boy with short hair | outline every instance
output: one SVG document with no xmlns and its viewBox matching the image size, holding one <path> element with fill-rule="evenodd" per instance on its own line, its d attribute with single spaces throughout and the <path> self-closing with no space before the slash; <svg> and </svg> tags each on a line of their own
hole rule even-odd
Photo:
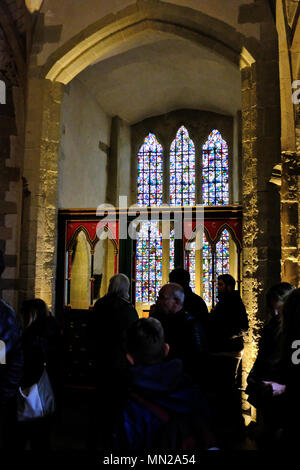
<svg viewBox="0 0 300 470">
<path fill-rule="evenodd" d="M 118 446 L 135 451 L 147 449 L 165 449 L 169 450 L 206 449 L 212 447 L 215 443 L 213 435 L 208 431 L 209 412 L 206 400 L 199 390 L 183 375 L 181 359 L 166 360 L 169 350 L 169 345 L 165 343 L 163 330 L 159 321 L 154 318 L 144 318 L 138 320 L 131 325 L 127 331 L 126 342 L 127 359 L 132 365 L 132 391 L 123 412 L 123 432 L 118 435 Z"/>
</svg>

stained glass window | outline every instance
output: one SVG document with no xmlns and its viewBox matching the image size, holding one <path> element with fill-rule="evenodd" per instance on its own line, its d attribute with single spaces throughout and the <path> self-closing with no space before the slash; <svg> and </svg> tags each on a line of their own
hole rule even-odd
<svg viewBox="0 0 300 470">
<path fill-rule="evenodd" d="M 195 291 L 196 267 L 195 265 L 196 261 L 196 255 L 195 242 L 191 242 L 189 243 L 189 247 L 188 251 L 186 248 L 185 253 L 185 268 L 188 272 L 189 270 L 190 278 L 190 286 L 194 293 Z"/>
<path fill-rule="evenodd" d="M 207 305 L 212 306 L 212 291 L 213 293 L 212 287 L 213 265 L 213 259 L 211 246 L 206 237 L 205 232 L 203 235 L 203 256 L 202 254 L 203 260 L 203 298 L 207 304 Z"/>
<path fill-rule="evenodd" d="M 228 180 L 229 176 L 228 155 L 228 147 L 226 141 L 222 139 L 220 132 L 218 130 L 214 129 L 209 135 L 207 142 L 203 145 L 202 162 L 202 182 L 203 204 L 206 205 L 220 205 L 229 204 L 229 191 Z"/>
<path fill-rule="evenodd" d="M 170 233 L 170 259 L 169 257 L 170 265 L 170 272 L 174 269 L 175 265 L 174 266 L 175 258 L 175 233 L 173 228 Z"/>
<path fill-rule="evenodd" d="M 162 237 L 159 228 L 158 222 L 142 222 L 137 242 L 136 265 L 136 301 L 147 304 L 155 302 L 157 295 L 162 283 L 162 260 L 163 256 Z M 186 128 L 182 125 L 178 130 L 175 138 L 170 147 L 170 181 L 170 206 L 188 206 L 196 204 L 195 191 L 196 182 L 195 159 L 195 146 Z M 207 206 L 229 204 L 229 179 L 228 146 L 218 130 L 214 129 L 209 135 L 208 139 L 202 149 L 202 184 L 203 204 Z M 138 154 L 138 166 L 137 197 L 139 206 L 161 206 L 163 189 L 163 149 L 154 134 L 149 133 L 140 148 Z M 204 233 L 202 254 L 203 270 L 203 297 L 208 305 L 212 305 L 216 298 L 216 290 L 213 300 L 213 271 L 216 278 L 219 274 L 229 272 L 229 231 L 224 230 L 214 253 Z M 185 251 L 185 268 L 190 272 L 191 280 L 191 288 L 195 291 L 196 277 L 196 257 L 201 255 L 195 249 L 195 244 L 190 244 L 190 249 Z M 170 254 L 165 253 L 164 258 L 169 263 L 170 271 L 174 269 L 175 242 L 174 237 L 174 229 L 170 235 Z"/>
<path fill-rule="evenodd" d="M 227 230 L 225 229 L 222 233 L 221 237 L 217 244 L 216 245 L 216 272 L 217 276 L 222 274 L 226 274 L 229 273 L 229 234 Z"/>
<path fill-rule="evenodd" d="M 137 241 L 136 252 L 136 301 L 148 304 L 156 302 L 155 301 L 162 283 L 162 236 L 159 227 L 159 222 L 142 222 Z"/>
<path fill-rule="evenodd" d="M 170 204 L 177 206 L 186 206 L 195 204 L 195 147 L 193 142 L 190 138 L 187 129 L 183 126 L 181 126 L 178 131 L 174 140 L 171 145 L 170 154 Z"/>
<path fill-rule="evenodd" d="M 138 167 L 137 190 L 138 206 L 160 206 L 162 203 L 162 192 L 163 170 L 163 151 L 162 147 L 159 143 L 154 134 L 149 133 L 139 151 L 138 156 Z"/>
</svg>

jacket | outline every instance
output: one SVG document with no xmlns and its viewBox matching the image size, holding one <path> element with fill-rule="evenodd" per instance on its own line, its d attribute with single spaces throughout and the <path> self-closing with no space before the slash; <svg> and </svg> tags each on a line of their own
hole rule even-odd
<svg viewBox="0 0 300 470">
<path fill-rule="evenodd" d="M 249 326 L 246 310 L 238 291 L 233 291 L 222 296 L 219 301 L 210 314 L 209 321 L 209 336 L 210 350 L 214 352 L 238 352 L 242 350 L 244 345 L 243 336 L 243 332 L 248 330 Z"/>
<path fill-rule="evenodd" d="M 183 363 L 184 372 L 189 375 L 198 382 L 199 375 L 201 375 L 202 364 L 204 363 L 207 350 L 207 339 L 205 331 L 202 325 L 191 315 L 184 310 L 171 314 L 166 314 L 159 310 L 156 306 L 150 310 L 150 315 L 160 321 L 164 330 L 165 336 L 165 342 L 170 345 L 169 359 L 181 359 Z"/>
<path fill-rule="evenodd" d="M 95 369 L 96 376 L 102 381 L 104 370 L 106 375 L 113 377 L 116 373 L 121 376 L 127 377 L 128 366 L 128 362 L 125 357 L 124 342 L 125 333 L 130 324 L 139 319 L 135 309 L 131 303 L 124 299 L 114 295 L 105 295 L 96 302 L 93 309 L 89 314 L 88 327 L 88 333 L 91 357 L 94 362 L 96 370 Z"/>
<path fill-rule="evenodd" d="M 0 406 L 6 406 L 9 400 L 15 396 L 23 374 L 23 354 L 21 344 L 21 329 L 18 324 L 14 310 L 2 300 L 0 298 L 0 338 L 2 346 L 5 345 L 5 364 L 0 364 Z"/>
<path fill-rule="evenodd" d="M 209 421 L 210 417 L 208 405 L 204 396 L 183 374 L 182 364 L 181 360 L 171 360 L 148 366 L 136 366 L 132 368 L 132 377 L 133 389 L 124 409 L 123 416 L 122 433 L 119 428 L 117 448 L 123 447 L 129 450 L 138 451 L 148 449 L 178 450 L 192 448 L 194 444 L 198 449 L 214 445 L 214 438 L 209 429 Z"/>
<path fill-rule="evenodd" d="M 207 307 L 205 302 L 201 297 L 194 293 L 189 286 L 184 289 L 185 298 L 184 301 L 184 310 L 197 319 L 202 325 L 206 326 L 208 321 L 209 316 Z"/>
<path fill-rule="evenodd" d="M 21 383 L 23 388 L 29 387 L 38 382 L 43 372 L 45 363 L 51 384 L 56 395 L 61 384 L 62 374 L 61 366 L 62 362 L 62 338 L 59 325 L 55 317 L 48 317 L 44 319 L 37 320 L 24 330 L 22 340 L 22 345 L 24 353 L 24 374 Z"/>
</svg>

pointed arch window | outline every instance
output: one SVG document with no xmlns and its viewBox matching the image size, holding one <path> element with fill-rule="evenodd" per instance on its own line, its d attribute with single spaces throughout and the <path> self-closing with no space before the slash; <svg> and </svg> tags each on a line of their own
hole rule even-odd
<svg viewBox="0 0 300 470">
<path fill-rule="evenodd" d="M 210 244 L 207 239 L 205 232 L 203 235 L 203 248 L 202 252 L 203 266 L 203 298 L 208 305 L 212 305 L 213 289 L 213 257 L 212 248 Z"/>
<path fill-rule="evenodd" d="M 195 205 L 195 146 L 193 142 L 190 138 L 187 129 L 182 125 L 178 130 L 175 138 L 171 145 L 170 154 L 170 204 L 176 206 L 184 206 Z"/>
<path fill-rule="evenodd" d="M 185 253 L 185 269 L 189 272 L 190 276 L 190 286 L 193 291 L 195 291 L 196 277 L 196 255 L 195 242 L 191 242 L 188 251 L 186 248 Z"/>
<path fill-rule="evenodd" d="M 170 256 L 169 254 L 170 269 L 170 273 L 175 267 L 174 261 L 175 255 L 175 232 L 173 228 L 170 233 L 169 250 Z"/>
<path fill-rule="evenodd" d="M 162 235 L 159 226 L 159 222 L 154 222 L 142 222 L 138 236 L 136 251 L 136 300 L 141 303 L 148 304 L 154 303 L 158 294 L 162 281 Z"/>
<path fill-rule="evenodd" d="M 214 129 L 209 135 L 206 142 L 203 146 L 202 161 L 202 183 L 203 205 L 222 205 L 229 204 L 229 183 L 228 146 L 218 130 Z"/>
<path fill-rule="evenodd" d="M 174 206 L 191 206 L 196 205 L 196 185 L 202 183 L 202 203 L 206 206 L 217 206 L 229 204 L 229 172 L 228 147 L 219 130 L 213 128 L 202 148 L 202 161 L 197 171 L 202 167 L 202 181 L 200 174 L 196 173 L 196 158 L 195 145 L 189 134 L 188 129 L 182 125 L 178 129 L 170 147 L 169 162 L 169 167 L 164 169 L 165 173 L 170 172 L 169 181 L 163 181 L 163 167 L 166 163 L 163 158 L 163 149 L 156 136 L 151 132 L 146 136 L 137 156 L 138 164 L 137 189 L 137 201 L 139 206 L 161 206 L 163 202 L 163 186 L 169 184 L 169 205 Z M 141 305 L 154 303 L 162 283 L 167 282 L 168 271 L 174 269 L 175 249 L 174 228 L 170 233 L 170 238 L 168 243 L 163 242 L 159 222 L 142 222 L 136 246 L 136 301 Z M 184 266 L 189 271 L 191 278 L 191 287 L 193 291 L 201 294 L 209 306 L 213 305 L 216 300 L 216 279 L 218 275 L 229 272 L 230 250 L 230 233 L 225 228 L 218 242 L 214 245 L 203 235 L 203 247 L 200 251 L 195 249 L 195 243 L 189 243 L 189 247 L 184 250 Z M 163 262 L 168 264 L 167 268 L 163 268 Z"/>
<path fill-rule="evenodd" d="M 216 245 L 216 273 L 219 275 L 224 274 L 228 274 L 229 272 L 229 233 L 227 229 L 224 229 L 220 238 Z"/>
<path fill-rule="evenodd" d="M 161 206 L 162 202 L 163 172 L 163 150 L 155 135 L 151 133 L 145 138 L 143 144 L 140 148 L 138 154 L 138 166 L 137 189 L 137 201 L 139 206 Z"/>
</svg>

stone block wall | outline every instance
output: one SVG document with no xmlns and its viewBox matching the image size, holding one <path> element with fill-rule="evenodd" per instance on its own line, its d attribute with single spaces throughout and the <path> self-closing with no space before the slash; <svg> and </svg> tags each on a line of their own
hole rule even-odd
<svg viewBox="0 0 300 470">
<path fill-rule="evenodd" d="M 47 80 L 30 78 L 28 86 L 28 99 L 30 103 L 30 117 L 26 123 L 26 130 L 24 176 L 27 194 L 22 223 L 22 229 L 23 237 L 21 241 L 22 258 L 21 263 L 21 287 L 23 295 L 30 295 L 41 298 L 51 307 L 54 294 L 55 284 L 54 279 L 56 267 L 56 247 L 57 237 L 56 233 L 58 198 L 58 158 L 60 131 L 60 120 L 62 89 L 62 85 L 57 83 L 53 84 Z"/>
<path fill-rule="evenodd" d="M 23 94 L 22 85 L 18 75 L 18 71 L 12 48 L 8 41 L 6 32 L 1 24 L 5 24 L 10 20 L 2 16 L 0 24 L 0 79 L 5 85 L 5 95 L 0 107 L 0 248 L 4 254 L 6 268 L 0 280 L 0 297 L 17 309 L 18 302 L 19 274 L 19 256 L 20 226 L 22 203 L 22 191 L 21 172 L 23 156 Z"/>
</svg>

